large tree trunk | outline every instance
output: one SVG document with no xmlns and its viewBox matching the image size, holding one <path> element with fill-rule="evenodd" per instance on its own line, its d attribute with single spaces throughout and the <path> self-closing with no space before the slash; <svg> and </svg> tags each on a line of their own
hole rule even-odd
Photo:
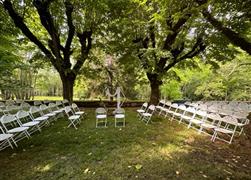
<svg viewBox="0 0 251 180">
<path fill-rule="evenodd" d="M 76 77 L 76 74 L 75 76 L 72 72 L 72 74 L 68 74 L 66 77 L 63 72 L 62 74 L 61 72 L 60 76 L 62 81 L 63 89 L 63 98 L 69 100 L 70 103 L 74 102 L 73 101 L 73 88 Z"/>
<path fill-rule="evenodd" d="M 149 104 L 152 104 L 157 105 L 160 99 L 160 95 L 161 95 L 160 91 L 160 87 L 162 83 L 162 81 L 159 76 L 160 75 L 156 74 L 147 73 L 148 80 L 150 81 L 151 93 L 150 97 L 150 101 Z"/>
</svg>

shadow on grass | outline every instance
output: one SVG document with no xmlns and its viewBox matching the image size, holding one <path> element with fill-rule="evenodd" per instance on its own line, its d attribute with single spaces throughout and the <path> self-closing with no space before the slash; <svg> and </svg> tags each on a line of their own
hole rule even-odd
<svg viewBox="0 0 251 180">
<path fill-rule="evenodd" d="M 215 179 L 246 179 L 250 178 L 250 153 L 248 150 L 241 153 L 237 152 L 228 145 L 223 143 L 211 143 L 208 136 L 197 134 L 194 130 L 188 129 L 184 126 L 179 124 L 175 121 L 171 122 L 166 119 L 155 117 L 152 124 L 146 125 L 137 119 L 135 109 L 127 109 L 126 114 L 126 119 L 127 123 L 125 128 L 114 128 L 114 117 L 109 117 L 108 128 L 95 128 L 95 124 L 94 109 L 89 109 L 87 119 L 82 122 L 78 130 L 71 128 L 67 128 L 68 122 L 64 119 L 59 120 L 49 127 L 44 128 L 41 134 L 37 134 L 32 136 L 31 140 L 25 140 L 19 143 L 19 148 L 12 150 L 10 149 L 0 152 L 0 179 L 200 179 L 204 178 Z"/>
</svg>

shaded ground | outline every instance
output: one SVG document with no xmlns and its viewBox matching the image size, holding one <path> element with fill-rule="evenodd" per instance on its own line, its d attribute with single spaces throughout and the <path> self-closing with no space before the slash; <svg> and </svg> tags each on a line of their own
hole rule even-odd
<svg viewBox="0 0 251 180">
<path fill-rule="evenodd" d="M 0 180 L 23 179 L 120 179 L 151 179 L 155 180 L 164 179 L 251 179 L 251 148 L 237 144 L 230 145 L 221 142 L 211 143 L 209 136 L 202 135 L 198 135 L 196 131 L 179 124 L 175 121 L 171 122 L 169 120 L 155 117 L 152 124 L 146 125 L 138 120 L 136 117 L 135 109 L 126 109 L 127 117 L 126 116 L 127 124 L 125 128 L 114 128 L 114 119 L 110 116 L 108 128 L 95 129 L 94 110 L 90 109 L 86 120 L 82 122 L 78 130 L 71 128 L 66 128 L 68 122 L 64 119 L 60 119 L 49 127 L 44 127 L 42 133 L 34 134 L 31 139 L 19 142 L 19 148 L 13 150 L 9 149 L 0 152 Z"/>
</svg>

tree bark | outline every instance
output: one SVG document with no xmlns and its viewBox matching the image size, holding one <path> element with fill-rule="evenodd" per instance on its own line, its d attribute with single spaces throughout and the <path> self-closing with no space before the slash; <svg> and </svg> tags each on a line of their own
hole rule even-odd
<svg viewBox="0 0 251 180">
<path fill-rule="evenodd" d="M 160 86 L 161 86 L 163 82 L 159 79 L 161 79 L 158 74 L 155 74 L 147 73 L 147 76 L 150 83 L 151 92 L 149 104 L 152 104 L 157 105 L 160 99 L 160 94 L 161 96 L 160 90 Z"/>
<path fill-rule="evenodd" d="M 65 75 L 64 73 L 60 73 L 61 81 L 62 79 L 63 91 L 63 98 L 68 100 L 71 104 L 73 101 L 73 90 L 74 84 L 76 77 L 77 76 L 73 74 L 73 73 L 69 75 Z"/>
</svg>

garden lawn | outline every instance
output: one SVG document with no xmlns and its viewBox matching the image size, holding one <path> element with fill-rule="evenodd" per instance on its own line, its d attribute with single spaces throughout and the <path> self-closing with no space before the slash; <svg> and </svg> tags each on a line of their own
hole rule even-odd
<svg viewBox="0 0 251 180">
<path fill-rule="evenodd" d="M 9 148 L 0 152 L 0 180 L 22 179 L 26 180 L 33 179 L 103 179 L 111 180 L 116 179 L 151 179 L 155 180 L 164 179 L 251 179 L 251 150 L 234 144 L 230 145 L 220 142 L 212 143 L 209 136 L 198 134 L 195 130 L 189 129 L 175 121 L 171 122 L 167 119 L 156 117 L 153 118 L 153 123 L 147 125 L 137 119 L 135 109 L 126 109 L 126 121 L 127 123 L 125 128 L 114 128 L 114 117 L 109 117 L 108 128 L 95 128 L 95 124 L 94 109 L 87 109 L 88 116 L 82 122 L 77 131 L 73 128 L 67 128 L 68 121 L 62 118 L 49 126 L 43 128 L 41 133 L 34 134 L 30 140 L 26 139 L 18 143 L 19 147 L 13 150 Z"/>
</svg>

